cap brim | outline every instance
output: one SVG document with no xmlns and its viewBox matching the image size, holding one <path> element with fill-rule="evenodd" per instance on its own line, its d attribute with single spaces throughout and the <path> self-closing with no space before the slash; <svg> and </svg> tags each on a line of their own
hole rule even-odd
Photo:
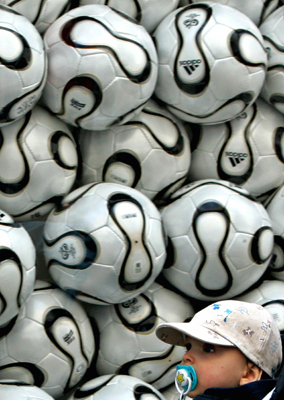
<svg viewBox="0 0 284 400">
<path fill-rule="evenodd" d="M 235 345 L 225 338 L 204 326 L 197 324 L 193 321 L 187 323 L 167 323 L 161 324 L 157 327 L 155 332 L 157 337 L 164 342 L 174 345 L 183 346 L 185 345 L 186 336 L 189 336 L 204 342 L 209 343 L 215 344 L 223 346 L 231 346 L 235 347 Z"/>
</svg>

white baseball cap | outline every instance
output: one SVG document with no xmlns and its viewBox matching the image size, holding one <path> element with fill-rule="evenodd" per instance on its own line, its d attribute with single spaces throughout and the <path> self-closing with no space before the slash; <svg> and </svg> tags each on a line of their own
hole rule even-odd
<svg viewBox="0 0 284 400">
<path fill-rule="evenodd" d="M 263 307 L 257 304 L 233 300 L 224 300 L 211 304 L 194 315 L 190 322 L 182 323 L 161 323 L 156 329 L 156 334 L 159 339 L 167 343 L 181 346 L 185 345 L 186 335 L 205 342 L 225 346 L 233 346 L 238 348 L 251 361 L 272 377 L 278 369 L 282 361 L 282 344 L 279 330 L 277 325 L 271 314 Z"/>
</svg>

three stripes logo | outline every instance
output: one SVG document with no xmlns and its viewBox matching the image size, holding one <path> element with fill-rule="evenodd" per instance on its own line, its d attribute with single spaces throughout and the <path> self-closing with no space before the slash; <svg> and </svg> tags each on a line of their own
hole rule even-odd
<svg viewBox="0 0 284 400">
<path fill-rule="evenodd" d="M 192 74 L 200 65 L 202 61 L 201 59 L 195 59 L 191 60 L 184 60 L 179 62 L 180 66 L 182 66 L 186 71 L 189 75 L 193 75 Z"/>
<path fill-rule="evenodd" d="M 228 152 L 227 150 L 226 154 L 232 166 L 232 167 L 236 167 L 247 158 L 248 154 L 246 153 Z"/>
</svg>

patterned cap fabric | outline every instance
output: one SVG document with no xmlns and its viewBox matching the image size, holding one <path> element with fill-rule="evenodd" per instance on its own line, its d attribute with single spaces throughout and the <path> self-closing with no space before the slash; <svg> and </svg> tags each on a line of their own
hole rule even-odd
<svg viewBox="0 0 284 400">
<path fill-rule="evenodd" d="M 282 359 L 282 348 L 280 332 L 276 323 L 271 314 L 263 307 L 254 303 L 250 303 L 234 300 L 225 300 L 214 303 L 208 306 L 194 315 L 193 319 L 187 323 L 162 323 L 156 329 L 156 334 L 159 339 L 167 343 L 184 347 L 186 336 L 190 336 L 204 342 L 226 346 L 234 346 L 240 349 L 241 352 L 270 376 L 273 377 L 275 373 L 280 366 Z"/>
</svg>

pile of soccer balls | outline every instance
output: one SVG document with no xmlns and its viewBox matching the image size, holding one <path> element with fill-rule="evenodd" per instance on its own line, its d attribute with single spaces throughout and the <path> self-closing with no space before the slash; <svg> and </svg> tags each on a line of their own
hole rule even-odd
<svg viewBox="0 0 284 400">
<path fill-rule="evenodd" d="M 284 98 L 284 2 L 257 0 L 244 1 L 226 0 L 205 1 L 187 0 L 52 0 L 22 1 L 0 0 L 0 367 L 0 396 L 2 400 L 105 399 L 118 394 L 127 400 L 143 396 L 171 400 L 175 369 L 183 355 L 183 348 L 165 344 L 156 338 L 155 329 L 160 322 L 189 321 L 202 306 L 223 299 L 241 299 L 265 305 L 277 321 L 280 331 L 284 331 Z"/>
</svg>

